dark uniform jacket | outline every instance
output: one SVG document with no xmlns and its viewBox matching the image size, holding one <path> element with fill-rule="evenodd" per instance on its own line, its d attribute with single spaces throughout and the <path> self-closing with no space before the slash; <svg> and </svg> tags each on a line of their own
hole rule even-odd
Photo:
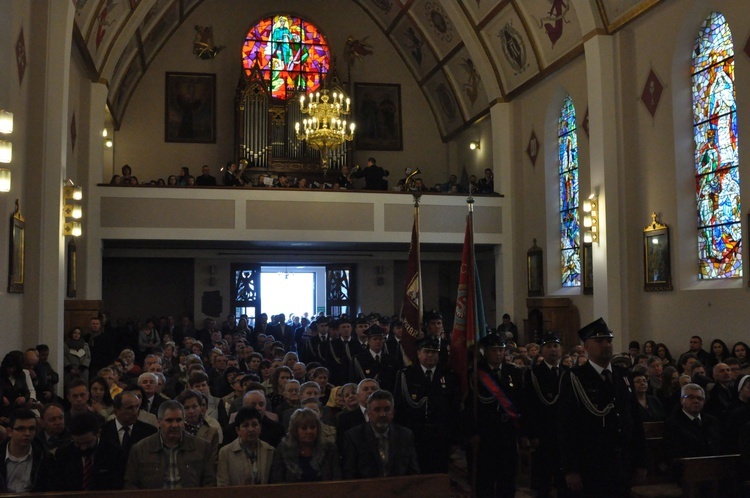
<svg viewBox="0 0 750 498">
<path fill-rule="evenodd" d="M 460 410 L 460 397 L 458 379 L 454 373 L 439 366 L 434 369 L 432 381 L 428 383 L 421 365 L 414 364 L 398 372 L 395 385 L 394 394 L 396 406 L 396 422 L 415 431 L 415 435 L 420 435 L 428 428 L 439 428 L 454 437 L 459 426 Z"/>
<path fill-rule="evenodd" d="M 473 408 L 473 391 L 470 391 L 466 404 L 467 414 L 467 425 L 472 435 L 479 435 L 481 439 L 487 442 L 496 441 L 498 437 L 503 439 L 510 438 L 510 444 L 515 446 L 517 433 L 514 423 L 511 417 L 501 405 L 497 398 L 490 392 L 480 380 L 478 383 L 479 387 L 477 404 L 476 423 Z M 479 365 L 479 369 L 490 374 L 492 378 L 503 391 L 514 407 L 516 412 L 520 414 L 521 399 L 523 383 L 522 374 L 519 368 L 514 365 L 506 363 L 502 364 L 499 370 L 492 370 L 486 362 L 482 361 Z"/>
<path fill-rule="evenodd" d="M 556 447 L 557 427 L 557 403 L 561 379 L 566 367 L 558 365 L 558 376 L 548 367 L 545 362 L 534 365 L 524 373 L 522 410 L 524 415 L 522 422 L 523 435 L 531 439 L 550 440 L 555 439 Z"/>
<path fill-rule="evenodd" d="M 632 469 L 644 467 L 646 459 L 645 438 L 627 370 L 612 364 L 612 381 L 608 384 L 588 361 L 563 374 L 559 403 L 559 425 L 560 455 L 563 473 L 581 473 L 585 492 L 606 494 L 627 484 L 632 476 Z"/>
<path fill-rule="evenodd" d="M 395 376 L 398 369 L 396 360 L 382 350 L 380 354 L 380 363 L 378 363 L 372 355 L 369 349 L 358 354 L 352 362 L 350 376 L 351 382 L 357 383 L 366 378 L 371 378 L 377 381 L 381 389 L 392 392 L 395 380 Z"/>
</svg>

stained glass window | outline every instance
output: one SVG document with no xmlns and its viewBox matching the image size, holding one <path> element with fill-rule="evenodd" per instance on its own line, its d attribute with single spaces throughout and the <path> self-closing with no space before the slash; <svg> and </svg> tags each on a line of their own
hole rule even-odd
<svg viewBox="0 0 750 498">
<path fill-rule="evenodd" d="M 558 124 L 559 191 L 560 197 L 560 227 L 562 287 L 576 287 L 581 285 L 581 268 L 579 248 L 580 244 L 580 232 L 578 210 L 579 196 L 577 137 L 575 111 L 572 99 L 569 95 L 563 103 Z"/>
<path fill-rule="evenodd" d="M 242 50 L 243 68 L 249 76 L 256 63 L 265 80 L 269 82 L 272 97 L 284 100 L 298 91 L 312 92 L 320 88 L 324 75 L 329 71 L 330 55 L 327 42 L 317 28 L 306 20 L 288 15 L 278 15 L 260 21 L 248 32 Z"/>
<path fill-rule="evenodd" d="M 742 276 L 741 251 L 741 220 L 738 142 L 734 80 L 734 52 L 731 32 L 723 15 L 714 11 L 706 19 L 697 37 L 693 53 L 692 82 L 695 152 L 694 156 L 698 221 L 699 278 L 704 279 L 736 278 Z"/>
</svg>

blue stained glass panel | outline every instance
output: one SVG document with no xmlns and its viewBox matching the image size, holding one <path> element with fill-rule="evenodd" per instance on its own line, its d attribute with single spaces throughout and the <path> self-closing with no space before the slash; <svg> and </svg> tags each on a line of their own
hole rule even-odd
<svg viewBox="0 0 750 498">
<path fill-rule="evenodd" d="M 580 256 L 579 250 L 580 242 L 580 230 L 578 210 L 579 198 L 577 138 L 575 109 L 572 99 L 569 95 L 563 103 L 558 124 L 559 193 L 560 203 L 560 230 L 562 287 L 573 287 L 581 285 Z"/>
<path fill-rule="evenodd" d="M 693 53 L 692 87 L 693 103 L 694 140 L 695 144 L 694 165 L 696 177 L 696 197 L 698 221 L 698 240 L 699 278 L 706 279 L 737 278 L 742 276 L 741 241 L 741 212 L 738 135 L 736 116 L 736 100 L 734 84 L 734 56 L 731 32 L 723 15 L 714 11 L 708 16 L 697 37 Z"/>
</svg>

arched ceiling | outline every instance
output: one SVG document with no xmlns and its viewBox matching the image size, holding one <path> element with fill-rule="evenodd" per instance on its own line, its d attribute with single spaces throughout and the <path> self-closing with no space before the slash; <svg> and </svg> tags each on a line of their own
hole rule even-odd
<svg viewBox="0 0 750 498">
<path fill-rule="evenodd" d="M 367 12 L 400 54 L 429 101 L 444 140 L 449 139 L 486 114 L 493 102 L 509 100 L 583 52 L 583 42 L 594 33 L 610 34 L 664 0 L 344 0 L 354 2 Z M 108 106 L 116 124 L 121 122 L 131 95 L 158 52 L 199 4 L 213 0 L 73 0 L 76 5 L 74 39 L 88 66 L 93 80 L 108 84 Z"/>
</svg>

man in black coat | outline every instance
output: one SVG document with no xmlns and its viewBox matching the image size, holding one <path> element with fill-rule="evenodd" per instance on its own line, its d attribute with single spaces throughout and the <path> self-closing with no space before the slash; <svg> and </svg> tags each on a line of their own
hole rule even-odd
<svg viewBox="0 0 750 498">
<path fill-rule="evenodd" d="M 524 392 L 522 408 L 522 433 L 533 449 L 531 467 L 531 480 L 532 488 L 537 490 L 537 497 L 549 496 L 553 480 L 558 489 L 564 488 L 564 480 L 560 474 L 559 451 L 557 425 L 557 413 L 560 381 L 563 371 L 568 369 L 560 364 L 562 349 L 560 340 L 556 335 L 548 333 L 543 338 L 541 344 L 542 361 L 534 365 L 524 373 Z"/>
<path fill-rule="evenodd" d="M 682 387 L 680 400 L 681 410 L 677 410 L 665 421 L 663 445 L 665 454 L 669 459 L 709 456 L 721 454 L 721 429 L 719 420 L 715 417 L 706 413 L 702 413 L 706 399 L 704 389 L 697 384 L 689 383 Z"/>
<path fill-rule="evenodd" d="M 397 375 L 394 391 L 396 410 L 396 422 L 412 430 L 414 433 L 420 470 L 424 473 L 446 473 L 448 469 L 451 445 L 457 441 L 460 417 L 460 395 L 458 378 L 453 372 L 438 365 L 439 347 L 438 341 L 433 336 L 427 336 L 417 344 L 419 363 L 402 369 Z"/>
<path fill-rule="evenodd" d="M 367 413 L 367 400 L 372 393 L 380 390 L 379 384 L 373 379 L 364 379 L 358 384 L 357 391 L 358 407 L 353 410 L 340 413 L 337 419 L 336 425 L 337 433 L 337 444 L 339 448 L 339 452 L 343 454 L 344 435 L 351 429 L 367 422 L 366 411 Z"/>
<path fill-rule="evenodd" d="M 113 408 L 114 418 L 106 422 L 101 429 L 101 440 L 123 452 L 123 467 L 127 462 L 130 448 L 139 441 L 155 433 L 157 429 L 152 425 L 138 420 L 140 401 L 137 395 L 131 391 L 125 391 L 116 395 L 113 401 Z"/>
<path fill-rule="evenodd" d="M 343 465 L 343 475 L 345 479 L 389 477 L 419 474 L 419 469 L 413 435 L 410 430 L 393 423 L 394 413 L 394 402 L 392 394 L 387 391 L 380 390 L 371 394 L 367 401 L 367 411 L 369 423 L 359 425 L 347 431 L 344 438 Z"/>
<path fill-rule="evenodd" d="M 505 339 L 496 333 L 482 338 L 483 357 L 479 360 L 477 377 L 478 393 L 475 412 L 474 392 L 470 391 L 466 401 L 467 411 L 466 417 L 471 439 L 472 447 L 476 449 L 476 460 L 472 458 L 471 465 L 476 467 L 477 478 L 476 489 L 476 496 L 492 496 L 513 497 L 515 493 L 515 478 L 518 464 L 517 443 L 519 435 L 520 413 L 519 409 L 522 392 L 522 373 L 515 365 L 504 362 Z"/>
<path fill-rule="evenodd" d="M 600 318 L 578 331 L 590 361 L 564 373 L 560 388 L 559 407 L 559 430 L 561 464 L 568 490 L 577 493 L 581 496 L 622 497 L 628 496 L 634 468 L 638 477 L 644 477 L 646 460 L 645 437 L 629 378 L 629 372 L 624 368 L 611 364 L 612 352 L 612 333 L 603 319 Z"/>
<path fill-rule="evenodd" d="M 70 426 L 72 444 L 60 449 L 56 452 L 55 477 L 55 490 L 66 491 L 112 490 L 122 489 L 125 467 L 122 452 L 112 444 L 99 438 L 99 420 L 93 412 L 87 412 L 73 416 Z"/>
<path fill-rule="evenodd" d="M 376 380 L 383 390 L 393 391 L 396 373 L 398 369 L 396 360 L 391 356 L 385 353 L 383 349 L 384 341 L 384 336 L 383 329 L 377 324 L 369 327 L 367 331 L 368 343 L 368 349 L 356 355 L 353 360 L 351 366 L 351 371 L 349 377 L 352 382 L 359 382 L 366 378 L 371 378 Z"/>
<path fill-rule="evenodd" d="M 332 341 L 333 355 L 334 364 L 328 369 L 331 371 L 332 383 L 336 385 L 342 385 L 346 383 L 354 382 L 350 377 L 351 364 L 355 356 L 363 351 L 361 344 L 353 334 L 353 329 L 354 325 L 351 319 L 347 318 L 341 318 L 336 322 L 337 338 Z"/>
</svg>

